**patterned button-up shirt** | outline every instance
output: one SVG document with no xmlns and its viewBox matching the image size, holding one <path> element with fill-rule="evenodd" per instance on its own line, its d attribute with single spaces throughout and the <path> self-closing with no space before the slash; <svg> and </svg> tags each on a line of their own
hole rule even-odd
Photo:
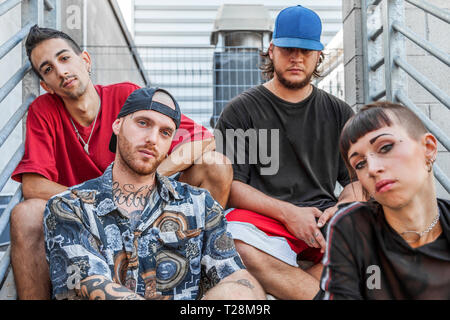
<svg viewBox="0 0 450 320">
<path fill-rule="evenodd" d="M 46 253 L 50 268 L 50 276 L 53 288 L 53 297 L 58 299 L 75 298 L 80 280 L 93 275 L 101 275 L 119 284 L 148 299 L 198 299 L 208 289 L 235 271 L 245 268 L 236 250 L 231 236 L 226 230 L 226 223 L 221 206 L 210 196 L 209 192 L 162 176 L 156 175 L 156 187 L 142 213 L 140 221 L 134 226 L 128 218 L 122 214 L 113 201 L 112 190 L 112 165 L 110 165 L 102 176 L 70 188 L 65 192 L 53 197 L 48 203 L 44 215 L 44 222 Z"/>
</svg>

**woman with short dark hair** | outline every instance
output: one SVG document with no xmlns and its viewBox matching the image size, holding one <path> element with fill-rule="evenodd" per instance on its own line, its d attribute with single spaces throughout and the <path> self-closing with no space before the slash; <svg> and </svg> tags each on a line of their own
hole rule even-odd
<svg viewBox="0 0 450 320">
<path fill-rule="evenodd" d="M 388 102 L 380 102 L 365 106 L 347 122 L 342 132 L 340 142 L 341 153 L 353 178 L 359 180 L 370 200 L 364 203 L 356 202 L 340 208 L 328 225 L 327 248 L 323 261 L 324 267 L 321 280 L 321 290 L 315 298 L 328 299 L 450 299 L 450 201 L 436 198 L 435 184 L 433 174 L 433 166 L 437 153 L 437 139 L 428 132 L 418 117 L 406 107 Z"/>
</svg>

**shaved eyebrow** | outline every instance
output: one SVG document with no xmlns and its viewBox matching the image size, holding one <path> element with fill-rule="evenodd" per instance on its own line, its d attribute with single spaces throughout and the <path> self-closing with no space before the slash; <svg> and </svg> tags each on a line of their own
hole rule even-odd
<svg viewBox="0 0 450 320">
<path fill-rule="evenodd" d="M 63 49 L 59 51 L 55 54 L 55 57 L 57 57 L 63 53 L 66 52 L 70 51 L 67 49 Z M 49 63 L 47 59 L 46 61 L 45 61 L 39 66 L 39 70 L 41 70 L 43 66 L 44 66 Z"/>
<path fill-rule="evenodd" d="M 388 135 L 392 136 L 392 134 L 387 133 L 383 133 L 369 140 L 370 145 L 371 144 L 375 143 L 375 142 L 379 137 L 383 136 Z M 359 155 L 359 153 L 358 152 L 354 152 L 349 158 L 349 160 L 353 157 Z"/>
</svg>

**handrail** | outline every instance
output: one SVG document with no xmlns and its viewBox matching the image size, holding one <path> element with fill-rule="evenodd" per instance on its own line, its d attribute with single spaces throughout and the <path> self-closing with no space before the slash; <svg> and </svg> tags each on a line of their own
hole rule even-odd
<svg viewBox="0 0 450 320">
<path fill-rule="evenodd" d="M 0 174 L 0 191 L 3 189 L 6 184 L 17 166 L 22 158 L 24 153 L 25 147 L 24 143 L 22 143 L 16 150 L 16 151 Z"/>
<path fill-rule="evenodd" d="M 370 4 L 369 2 L 369 6 L 376 6 L 383 0 L 373 0 Z"/>
<path fill-rule="evenodd" d="M 0 47 L 0 59 L 2 58 L 8 53 L 25 38 L 33 24 L 34 23 L 29 23 L 24 27 L 19 31 L 19 32 L 14 35 L 3 44 Z"/>
<path fill-rule="evenodd" d="M 19 186 L 5 209 L 0 217 L 0 234 L 2 234 L 8 225 L 12 210 L 21 200 L 23 195 L 22 192 L 22 188 L 23 187 Z"/>
<path fill-rule="evenodd" d="M 442 20 L 450 24 L 450 13 L 449 11 L 444 9 L 444 10 L 440 8 L 421 0 L 406 0 L 406 1 L 415 6 L 423 10 L 428 13 L 429 13 Z"/>
<path fill-rule="evenodd" d="M 4 1 L 1 5 L 0 3 L 0 16 L 2 16 L 10 10 L 17 6 L 17 5 L 21 3 L 21 0 L 6 0 L 8 1 Z"/>
<path fill-rule="evenodd" d="M 394 58 L 394 63 L 397 65 L 412 77 L 419 84 L 429 92 L 440 101 L 448 108 L 450 109 L 450 96 L 445 93 L 444 91 L 439 88 L 431 81 L 413 67 L 403 59 L 399 57 Z"/>
<path fill-rule="evenodd" d="M 383 32 L 383 27 L 381 24 L 381 26 L 372 32 L 368 37 L 371 41 L 375 41 Z"/>
<path fill-rule="evenodd" d="M 393 29 L 401 33 L 409 39 L 440 60 L 447 65 L 450 66 L 450 55 L 437 48 L 430 42 L 424 39 L 405 26 L 394 23 L 393 25 Z"/>
<path fill-rule="evenodd" d="M 371 71 L 375 71 L 381 67 L 384 63 L 385 62 L 384 57 L 381 57 L 381 58 L 371 65 L 370 64 L 370 69 Z"/>
<path fill-rule="evenodd" d="M 0 280 L 3 280 L 9 267 L 10 263 L 10 247 L 9 245 L 7 249 L 5 252 L 2 257 L 0 261 Z"/>
<path fill-rule="evenodd" d="M 401 91 L 396 91 L 395 97 L 403 104 L 416 114 L 424 124 L 431 133 L 436 136 L 436 137 L 447 150 L 450 150 L 450 138 L 432 121 Z"/>
<path fill-rule="evenodd" d="M 50 11 L 52 11 L 54 8 L 52 4 L 47 0 L 44 0 L 44 4 L 45 10 Z"/>
<path fill-rule="evenodd" d="M 6 82 L 7 83 L 0 88 L 0 103 L 5 99 L 8 94 L 12 91 L 23 78 L 27 72 L 31 70 L 31 65 L 29 61 L 28 61 Z"/>
<path fill-rule="evenodd" d="M 321 73 L 320 78 L 325 78 L 327 76 L 343 63 L 343 57 L 340 57 L 335 61 L 325 70 Z"/>
<path fill-rule="evenodd" d="M 27 111 L 29 106 L 36 97 L 35 95 L 30 95 L 25 101 L 16 111 L 0 131 L 0 147 L 2 146 L 9 136 L 13 131 L 19 122 L 20 122 Z"/>
<path fill-rule="evenodd" d="M 376 93 L 375 94 L 370 96 L 372 100 L 372 101 L 376 101 L 380 99 L 386 95 L 386 90 L 384 89 L 382 89 Z"/>
</svg>

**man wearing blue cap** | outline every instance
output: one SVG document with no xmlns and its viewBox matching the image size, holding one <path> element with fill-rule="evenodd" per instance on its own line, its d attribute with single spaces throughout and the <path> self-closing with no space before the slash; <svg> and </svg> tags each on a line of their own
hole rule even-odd
<svg viewBox="0 0 450 320">
<path fill-rule="evenodd" d="M 344 102 L 312 85 L 311 78 L 319 75 L 318 68 L 322 60 L 321 23 L 319 16 L 313 11 L 299 5 L 283 9 L 276 18 L 272 41 L 267 52 L 263 55 L 268 62 L 260 68 L 270 80 L 241 94 L 229 102 L 223 111 L 216 127 L 221 133 L 216 136 L 216 142 L 230 130 L 238 130 L 246 132 L 250 130 L 262 130 L 277 131 L 280 141 L 258 142 L 258 148 L 264 147 L 277 164 L 278 171 L 274 174 L 265 174 L 265 169 L 270 165 L 259 151 L 257 163 L 240 163 L 238 156 L 233 159 L 234 176 L 228 206 L 232 208 L 226 215 L 237 249 L 249 271 L 255 276 L 269 294 L 281 299 L 312 299 L 319 290 L 319 281 L 322 270 L 321 260 L 326 244 L 323 234 L 325 224 L 337 209 L 338 204 L 359 199 L 353 190 L 359 190 L 358 182 L 351 183 L 346 167 L 339 154 L 338 141 L 343 126 L 353 113 L 352 109 Z M 227 138 L 222 143 L 224 154 L 233 154 L 236 143 Z M 246 159 L 255 158 L 245 140 L 241 140 L 247 153 Z M 345 187 L 338 198 L 334 193 L 336 182 Z"/>
<path fill-rule="evenodd" d="M 203 297 L 217 299 L 264 299 L 264 292 L 258 283 L 245 269 L 227 229 L 221 206 L 212 198 L 209 192 L 158 174 L 156 170 L 167 154 L 176 131 L 180 127 L 181 112 L 175 100 L 167 91 L 161 89 L 143 88 L 131 93 L 112 126 L 113 132 L 109 147 L 116 154 L 115 160 L 100 177 L 70 188 L 66 191 L 51 198 L 46 207 L 44 215 L 45 245 L 53 292 L 52 296 L 57 299 L 195 299 Z"/>
</svg>

